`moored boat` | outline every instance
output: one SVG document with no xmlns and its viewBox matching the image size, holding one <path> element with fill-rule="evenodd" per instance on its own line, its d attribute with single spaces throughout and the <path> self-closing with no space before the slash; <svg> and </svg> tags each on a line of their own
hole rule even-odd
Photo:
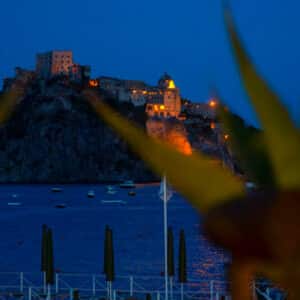
<svg viewBox="0 0 300 300">
<path fill-rule="evenodd" d="M 53 192 L 61 192 L 62 190 L 62 188 L 58 187 L 54 187 L 50 190 Z"/>
<path fill-rule="evenodd" d="M 8 202 L 7 205 L 10 206 L 20 206 L 23 204 L 20 202 Z"/>
<path fill-rule="evenodd" d="M 101 202 L 104 204 L 126 204 L 126 201 L 120 200 L 102 200 Z"/>
<path fill-rule="evenodd" d="M 92 198 L 96 197 L 95 196 L 95 192 L 92 190 L 87 193 L 87 197 Z"/>
<path fill-rule="evenodd" d="M 67 206 L 67 205 L 63 203 L 62 203 L 55 205 L 56 208 L 60 208 L 60 209 L 68 207 Z"/>
<path fill-rule="evenodd" d="M 117 191 L 114 186 L 109 185 L 109 186 L 106 187 L 106 190 L 107 194 L 113 195 L 117 193 Z"/>
<path fill-rule="evenodd" d="M 134 191 L 129 191 L 128 194 L 130 196 L 135 196 L 136 194 L 136 192 Z"/>
<path fill-rule="evenodd" d="M 121 188 L 134 188 L 136 187 L 134 182 L 132 180 L 128 180 L 123 182 L 119 185 L 120 187 Z"/>
</svg>

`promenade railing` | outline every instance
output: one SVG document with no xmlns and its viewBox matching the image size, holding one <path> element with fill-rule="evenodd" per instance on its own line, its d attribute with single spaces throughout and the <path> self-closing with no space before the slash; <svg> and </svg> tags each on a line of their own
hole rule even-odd
<svg viewBox="0 0 300 300">
<path fill-rule="evenodd" d="M 78 290 L 81 299 L 108 299 L 108 288 L 105 276 L 97 274 L 75 273 L 55 273 L 54 279 L 54 283 L 50 288 L 50 295 L 51 299 L 73 299 L 74 290 Z M 47 287 L 43 273 L 39 272 L 0 272 L 0 299 L 8 299 L 21 298 L 27 300 L 32 300 L 49 298 Z M 147 294 L 151 295 L 152 300 L 165 300 L 164 287 L 164 278 L 159 276 L 136 276 L 116 276 L 113 285 L 112 300 L 141 299 L 146 299 Z M 184 285 L 183 292 L 180 284 L 174 280 L 173 291 L 169 295 L 169 300 L 191 300 L 195 299 L 200 300 L 219 300 L 230 299 L 229 284 L 227 281 L 215 280 L 201 280 L 192 278 Z M 264 293 L 257 285 L 253 290 L 253 297 L 258 292 Z"/>
</svg>

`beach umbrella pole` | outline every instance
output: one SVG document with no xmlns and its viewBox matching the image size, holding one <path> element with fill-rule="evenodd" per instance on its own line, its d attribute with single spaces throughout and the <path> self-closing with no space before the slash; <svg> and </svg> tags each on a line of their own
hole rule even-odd
<svg viewBox="0 0 300 300">
<path fill-rule="evenodd" d="M 47 292 L 47 288 L 46 277 L 46 273 L 44 270 L 43 275 L 43 291 L 45 295 Z"/>
<path fill-rule="evenodd" d="M 170 283 L 170 299 L 173 300 L 173 276 L 170 276 L 169 280 L 170 279 L 169 281 Z"/>
<path fill-rule="evenodd" d="M 181 300 L 185 299 L 184 298 L 184 294 L 183 291 L 184 287 L 182 282 L 181 284 Z"/>
</svg>

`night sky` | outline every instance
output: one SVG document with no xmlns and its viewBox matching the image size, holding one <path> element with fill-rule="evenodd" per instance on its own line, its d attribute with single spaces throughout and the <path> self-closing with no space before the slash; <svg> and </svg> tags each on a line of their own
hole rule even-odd
<svg viewBox="0 0 300 300">
<path fill-rule="evenodd" d="M 140 79 L 154 85 L 162 73 L 166 71 L 175 79 L 176 84 L 180 87 L 182 95 L 194 101 L 206 101 L 213 86 L 218 88 L 219 92 L 233 110 L 251 122 L 255 122 L 255 118 L 241 86 L 224 28 L 221 1 L 216 0 L 85 0 L 2 0 L 0 4 L 0 28 L 1 36 L 0 59 L 0 80 L 7 76 L 12 76 L 15 65 L 34 69 L 36 53 L 56 49 L 71 49 L 74 53 L 74 60 L 78 63 L 91 65 L 93 76 L 105 75 L 131 79 Z M 234 17 L 248 49 L 259 69 L 287 104 L 295 119 L 299 119 L 300 111 L 298 105 L 300 97 L 299 71 L 300 67 L 300 40 L 299 36 L 300 20 L 300 2 L 296 0 L 254 0 L 248 1 L 236 0 L 231 2 Z"/>
</svg>

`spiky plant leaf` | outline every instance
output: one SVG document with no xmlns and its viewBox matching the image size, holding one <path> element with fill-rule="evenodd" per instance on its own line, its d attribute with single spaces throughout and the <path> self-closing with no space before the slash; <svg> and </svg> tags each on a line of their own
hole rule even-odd
<svg viewBox="0 0 300 300">
<path fill-rule="evenodd" d="M 150 165 L 155 172 L 161 176 L 165 173 L 169 182 L 192 203 L 195 207 L 204 212 L 216 205 L 239 195 L 244 195 L 244 190 L 243 183 L 232 175 L 230 171 L 217 165 L 203 155 L 194 153 L 188 156 L 181 153 L 170 146 L 156 139 L 149 137 L 140 129 L 136 127 L 127 120 L 123 118 L 101 101 L 101 99 L 94 93 L 89 91 L 84 94 L 99 116 L 111 126 L 123 138 L 142 159 Z"/>
<path fill-rule="evenodd" d="M 16 105 L 18 100 L 21 95 L 21 92 L 20 92 L 15 89 L 14 89 L 0 96 L 0 125 L 4 124 L 9 118 L 11 115 Z"/>
<path fill-rule="evenodd" d="M 300 149 L 300 138 L 299 133 L 291 119 L 287 111 L 281 103 L 277 95 L 271 89 L 262 77 L 258 73 L 247 54 L 237 33 L 230 11 L 228 9 L 225 13 L 225 21 L 237 62 L 243 83 L 251 101 L 254 106 L 263 127 L 265 134 L 264 136 L 268 150 L 274 169 L 278 183 L 283 188 L 295 188 L 300 186 L 300 161 L 299 157 Z"/>
<path fill-rule="evenodd" d="M 262 187 L 273 188 L 276 184 L 275 178 L 271 162 L 269 158 L 267 150 L 265 146 L 263 133 L 251 126 L 247 126 L 243 120 L 243 119 L 220 106 L 219 112 L 225 132 L 230 132 L 230 137 L 228 142 L 233 152 L 237 157 L 238 161 L 242 168 L 246 173 L 250 180 Z"/>
<path fill-rule="evenodd" d="M 300 223 L 299 215 L 300 207 L 300 191 L 274 191 L 272 192 L 264 192 L 241 199 L 220 205 L 206 214 L 204 222 L 204 229 L 210 238 L 218 244 L 230 250 L 233 255 L 233 261 L 237 261 L 240 266 L 251 266 L 253 275 L 258 274 L 267 276 L 282 287 L 286 289 L 291 293 L 300 295 L 299 283 L 300 279 L 300 237 L 299 233 Z M 241 283 L 237 280 L 242 274 L 242 269 L 240 268 L 240 275 L 232 278 L 233 284 L 233 288 L 238 294 Z M 235 271 L 239 268 L 234 267 Z"/>
</svg>

